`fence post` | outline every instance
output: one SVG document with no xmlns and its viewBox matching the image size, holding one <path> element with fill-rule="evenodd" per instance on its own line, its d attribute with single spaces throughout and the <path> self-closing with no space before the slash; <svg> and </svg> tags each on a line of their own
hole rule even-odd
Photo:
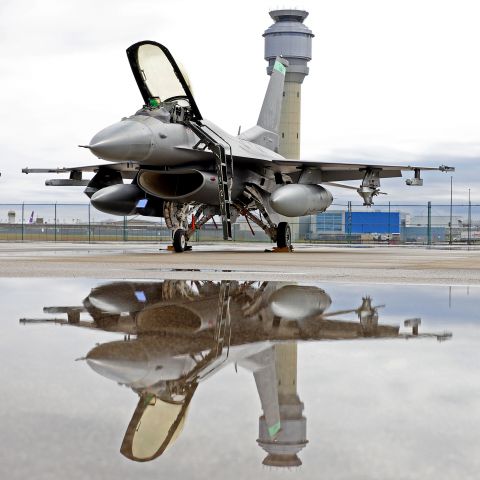
<svg viewBox="0 0 480 480">
<path fill-rule="evenodd" d="M 391 240 L 391 203 L 389 200 L 388 205 L 388 238 L 387 242 L 390 246 Z"/>
<path fill-rule="evenodd" d="M 449 243 L 451 246 L 453 241 L 452 234 L 452 230 L 453 224 L 452 226 L 453 216 L 453 176 L 451 176 L 450 179 L 450 205 L 449 226 Z"/>
<path fill-rule="evenodd" d="M 431 201 L 429 201 L 427 205 L 427 245 L 431 245 L 432 243 L 431 216 Z"/>
<path fill-rule="evenodd" d="M 55 202 L 54 209 L 54 242 L 58 241 L 57 240 L 57 202 Z"/>
<path fill-rule="evenodd" d="M 123 218 L 123 241 L 126 242 L 128 238 L 127 235 L 127 218 L 125 215 Z"/>
<path fill-rule="evenodd" d="M 468 223 L 467 240 L 467 244 L 470 245 L 471 245 L 471 225 L 472 221 L 471 212 L 471 200 L 470 187 L 468 190 Z"/>
<path fill-rule="evenodd" d="M 24 211 L 25 205 L 26 204 L 22 203 L 22 212 L 21 229 L 21 240 L 24 241 Z"/>
<path fill-rule="evenodd" d="M 348 201 L 347 210 L 347 241 L 350 245 L 351 244 L 351 240 L 352 216 L 352 202 L 350 201 Z"/>
<path fill-rule="evenodd" d="M 91 243 L 91 206 L 89 202 L 88 207 L 88 243 Z"/>
</svg>

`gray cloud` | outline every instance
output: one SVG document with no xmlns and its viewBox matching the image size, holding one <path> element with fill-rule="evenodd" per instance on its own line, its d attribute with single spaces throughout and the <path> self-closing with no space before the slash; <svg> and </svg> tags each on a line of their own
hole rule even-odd
<svg viewBox="0 0 480 480">
<path fill-rule="evenodd" d="M 0 40 L 3 46 L 0 55 L 0 172 L 0 202 L 41 201 L 87 201 L 79 189 L 49 189 L 42 186 L 47 176 L 21 175 L 20 168 L 84 165 L 96 163 L 97 159 L 75 146 L 88 141 L 99 129 L 138 109 L 141 99 L 125 58 L 125 48 L 137 40 L 150 38 L 165 42 L 188 69 L 198 102 L 204 115 L 233 133 L 240 123 L 245 129 L 255 122 L 267 82 L 261 34 L 271 21 L 267 14 L 269 5 L 248 0 L 232 14 L 231 5 L 221 1 L 199 2 L 135 1 L 118 0 L 94 1 L 25 0 L 2 2 L 0 6 Z M 479 192 L 477 159 L 480 153 L 479 143 L 471 140 L 471 132 L 476 128 L 475 97 L 469 82 L 442 84 L 443 78 L 436 78 L 436 88 L 446 90 L 441 115 L 423 100 L 429 93 L 418 89 L 425 84 L 405 83 L 405 57 L 416 63 L 415 42 L 420 49 L 425 35 L 414 37 L 418 24 L 412 21 L 410 37 L 397 44 L 396 26 L 387 15 L 385 32 L 378 23 L 357 31 L 357 22 L 349 23 L 342 8 L 326 2 L 307 2 L 305 6 L 311 13 L 306 22 L 316 34 L 311 72 L 303 88 L 302 150 L 305 158 L 364 162 L 437 165 L 444 162 L 458 167 L 454 177 L 456 197 L 463 202 L 468 187 L 472 188 L 472 198 Z M 405 188 L 401 179 L 384 182 L 391 201 L 446 201 L 449 191 L 448 175 L 425 173 L 425 187 L 419 189 Z M 452 50 L 443 49 L 444 61 L 453 60 L 473 85 L 477 74 L 469 62 L 459 63 L 469 50 L 462 31 L 451 37 Z M 437 29 L 451 18 L 467 22 L 467 13 L 438 8 L 437 24 L 430 24 L 428 46 L 445 41 Z M 405 19 L 430 17 L 430 9 L 411 5 L 407 1 L 397 13 Z M 381 54 L 389 65 L 399 65 L 395 72 L 403 86 L 395 85 L 395 75 L 384 78 L 377 56 Z M 380 8 L 379 15 L 386 14 L 377 0 L 370 0 L 363 13 L 352 2 L 350 6 L 357 15 L 366 15 L 369 8 Z M 445 107 L 451 104 L 461 108 L 468 93 L 473 99 L 466 110 L 451 112 Z M 338 199 L 357 200 L 356 193 L 335 190 Z M 441 66 L 435 52 L 430 52 L 432 73 Z M 400 109 L 402 102 L 417 102 L 414 113 Z M 334 28 L 335 22 L 340 22 L 356 40 L 354 45 L 343 29 Z M 383 38 L 382 44 L 370 34 L 380 28 Z M 422 78 L 414 77 L 420 82 L 428 82 L 428 69 L 423 69 Z M 416 116 L 426 121 L 428 129 L 416 122 Z M 388 89 L 384 91 L 380 79 L 389 81 Z M 384 104 L 389 95 L 393 103 Z"/>
</svg>

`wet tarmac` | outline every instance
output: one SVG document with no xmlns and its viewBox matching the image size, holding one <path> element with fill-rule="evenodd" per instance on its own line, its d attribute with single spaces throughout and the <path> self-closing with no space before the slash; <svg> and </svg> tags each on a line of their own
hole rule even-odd
<svg viewBox="0 0 480 480">
<path fill-rule="evenodd" d="M 82 278 L 0 278 L 3 310 L 0 361 L 2 385 L 0 476 L 8 479 L 165 478 L 284 478 L 285 474 L 307 479 L 476 479 L 480 470 L 480 320 L 478 312 L 480 286 L 366 284 L 311 281 L 263 281 L 247 279 L 192 279 L 183 273 L 185 279 L 125 280 Z"/>
<path fill-rule="evenodd" d="M 464 285 L 480 285 L 480 252 L 474 248 L 441 248 L 382 246 L 336 246 L 296 245 L 294 253 L 278 253 L 264 252 L 272 246 L 268 244 L 225 244 L 195 245 L 193 251 L 178 254 L 166 250 L 166 245 L 134 243 L 95 244 L 43 243 L 0 243 L 0 277 L 40 277 L 147 278 L 184 278 L 187 271 L 192 279 L 252 279 L 288 281 L 292 280 L 315 281 L 319 279 L 338 282 Z"/>
</svg>

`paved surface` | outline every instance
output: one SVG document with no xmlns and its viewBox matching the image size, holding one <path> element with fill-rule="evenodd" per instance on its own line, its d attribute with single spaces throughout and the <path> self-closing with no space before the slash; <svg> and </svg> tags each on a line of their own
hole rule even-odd
<svg viewBox="0 0 480 480">
<path fill-rule="evenodd" d="M 467 285 L 480 284 L 480 251 L 463 249 L 431 249 L 415 247 L 373 247 L 297 246 L 294 253 L 265 253 L 266 244 L 217 244 L 194 246 L 194 251 L 177 254 L 166 250 L 166 245 L 130 243 L 87 244 L 41 243 L 2 243 L 0 247 L 0 277 L 80 277 L 107 278 L 170 278 L 288 280 L 322 280 L 361 283 L 401 283 Z"/>
</svg>

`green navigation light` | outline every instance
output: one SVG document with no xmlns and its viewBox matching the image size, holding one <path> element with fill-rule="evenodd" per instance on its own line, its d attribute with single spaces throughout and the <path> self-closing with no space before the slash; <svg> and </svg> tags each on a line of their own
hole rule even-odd
<svg viewBox="0 0 480 480">
<path fill-rule="evenodd" d="M 274 70 L 276 70 L 280 72 L 281 74 L 285 75 L 286 71 L 286 67 L 281 63 L 279 61 L 275 61 L 274 68 Z"/>
<path fill-rule="evenodd" d="M 275 424 L 269 427 L 268 426 L 268 431 L 270 438 L 275 437 L 276 434 L 280 431 L 281 427 L 281 423 L 280 421 Z"/>
</svg>

